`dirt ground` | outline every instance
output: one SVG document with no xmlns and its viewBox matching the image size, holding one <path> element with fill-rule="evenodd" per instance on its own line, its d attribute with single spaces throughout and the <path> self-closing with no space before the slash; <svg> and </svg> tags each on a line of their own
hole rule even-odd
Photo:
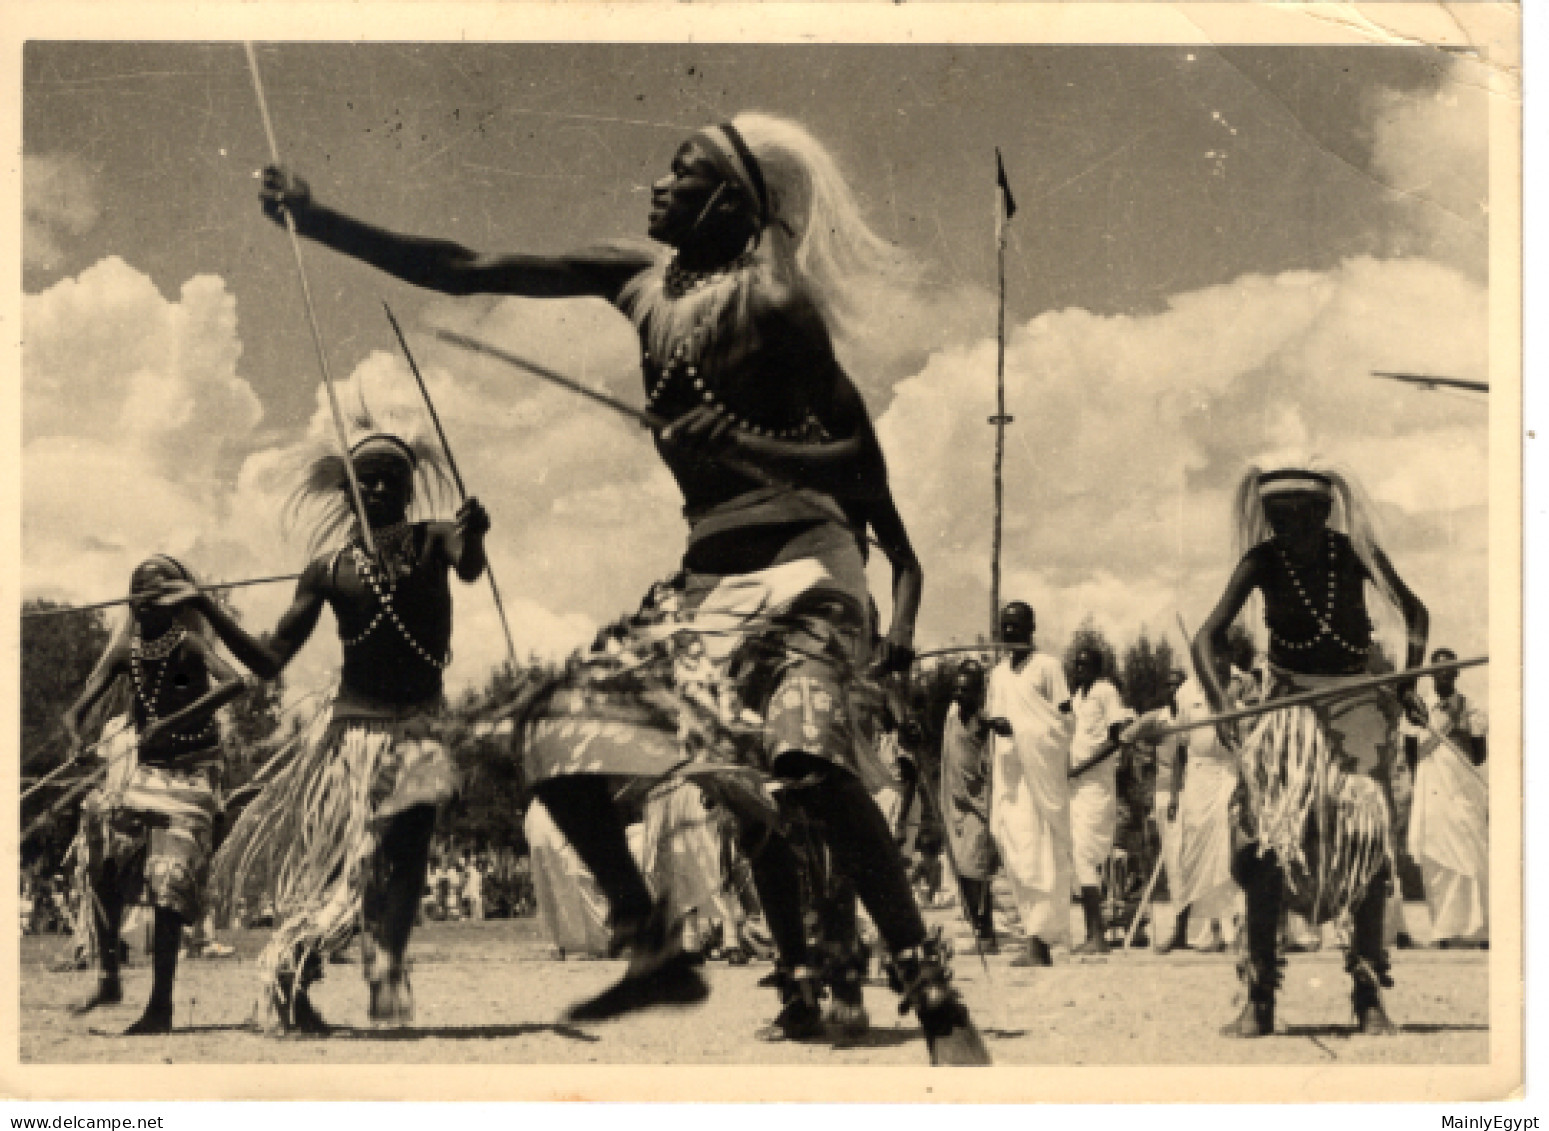
<svg viewBox="0 0 1549 1131">
<path fill-rule="evenodd" d="M 770 967 L 710 964 L 711 999 L 693 1010 L 657 1010 L 584 1030 L 555 1023 L 564 1007 L 618 977 L 619 962 L 553 960 L 534 919 L 427 925 L 416 933 L 413 951 L 417 1020 L 413 1029 L 384 1032 L 366 1028 L 365 995 L 358 964 L 332 964 L 313 998 L 336 1030 L 328 1038 L 269 1039 L 244 1029 L 253 997 L 253 963 L 264 935 L 239 931 L 221 937 L 238 948 L 234 958 L 184 961 L 178 979 L 175 1034 L 156 1038 L 111 1037 L 136 1017 L 149 989 L 148 961 L 138 954 L 125 976 L 126 1004 L 78 1019 L 65 1008 L 90 990 L 92 974 L 47 971 L 65 941 L 57 936 L 22 939 L 20 1059 L 33 1063 L 385 1063 L 804 1064 L 842 1066 L 925 1064 L 927 1055 L 912 1017 L 900 1018 L 886 984 L 876 980 L 865 990 L 873 1030 L 853 1044 L 763 1044 L 751 1034 L 774 1010 L 774 992 L 755 985 Z M 967 943 L 957 943 L 956 976 L 997 1063 L 1016 1065 L 1297 1064 L 1470 1064 L 1488 1061 L 1486 953 L 1475 951 L 1411 950 L 1397 953 L 1388 1009 L 1403 1031 L 1391 1039 L 1352 1036 L 1347 979 L 1338 950 L 1290 956 L 1275 1038 L 1253 1041 L 1222 1039 L 1217 1031 L 1238 1009 L 1232 956 L 1179 952 L 1160 957 L 1147 950 L 1083 961 L 1062 958 L 1049 970 L 1014 969 L 1008 952 L 990 958 L 987 973 Z M 931 912 L 931 918 L 953 933 L 953 912 Z"/>
</svg>

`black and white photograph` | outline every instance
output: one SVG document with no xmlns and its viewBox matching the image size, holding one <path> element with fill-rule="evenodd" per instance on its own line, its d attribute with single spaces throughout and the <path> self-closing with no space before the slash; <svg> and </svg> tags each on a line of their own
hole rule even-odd
<svg viewBox="0 0 1549 1131">
<path fill-rule="evenodd" d="M 514 1066 L 488 1096 L 543 1098 L 616 1068 L 845 1069 L 766 1086 L 784 1099 L 873 1099 L 1078 1097 L 1051 1069 L 1107 1069 L 1119 1099 L 1309 1098 L 1298 1083 L 1337 1068 L 1329 1099 L 1502 1099 L 1522 1085 L 1520 62 L 1514 13 L 1379 35 L 1371 5 L 1346 24 L 1282 11 L 1267 33 L 1220 6 L 1220 31 L 1137 4 L 1105 26 L 884 5 L 866 35 L 713 11 L 574 7 L 537 24 L 461 9 L 313 24 L 303 10 L 236 23 L 113 20 L 106 31 L 13 31 L 20 223 L 16 398 L 14 641 L 8 646 L 19 918 L 12 1095 L 366 1099 L 441 1093 L 409 1066 Z M 264 1089 L 200 1084 L 221 1067 L 338 1071 Z M 1268 1069 L 1218 1095 L 1188 1090 L 1223 1066 Z M 1008 1068 L 983 1075 L 865 1069 Z"/>
</svg>

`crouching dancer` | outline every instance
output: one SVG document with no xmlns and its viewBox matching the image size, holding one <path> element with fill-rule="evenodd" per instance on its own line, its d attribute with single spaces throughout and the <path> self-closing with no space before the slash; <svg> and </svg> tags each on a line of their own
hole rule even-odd
<svg viewBox="0 0 1549 1131">
<path fill-rule="evenodd" d="M 835 356 L 831 331 L 851 329 L 855 278 L 886 275 L 901 258 L 869 228 L 831 155 L 797 124 L 756 113 L 698 131 L 679 147 L 668 174 L 654 185 L 648 232 L 662 248 L 613 247 L 558 256 L 479 254 L 449 243 L 386 232 L 314 202 L 304 185 L 275 168 L 266 173 L 263 201 L 273 216 L 288 210 L 300 233 L 416 284 L 449 293 L 603 298 L 629 318 L 639 335 L 646 403 L 664 421 L 656 445 L 682 491 L 691 532 L 676 582 L 656 587 L 611 654 L 594 657 L 533 701 L 523 720 L 525 767 L 547 809 L 607 893 L 617 947 L 631 954 L 624 980 L 572 1014 L 597 1019 L 647 1005 L 692 1003 L 707 993 L 631 859 L 601 775 L 689 774 L 740 817 L 761 900 L 780 951 L 783 1008 L 774 1028 L 787 1036 L 811 1035 L 820 1017 L 808 958 L 795 857 L 775 826 L 759 772 L 772 773 L 826 837 L 838 868 L 853 880 L 890 953 L 906 1006 L 915 1010 L 938 1059 L 983 1061 L 983 1048 L 915 904 L 891 832 L 856 775 L 847 697 L 866 643 L 865 529 L 871 524 L 896 567 L 890 653 L 906 661 L 920 589 L 917 563 L 891 502 L 885 467 L 864 403 Z"/>
<path fill-rule="evenodd" d="M 1335 472 L 1297 466 L 1266 472 L 1250 469 L 1237 492 L 1237 519 L 1241 558 L 1221 599 L 1194 640 L 1195 668 L 1213 710 L 1219 713 L 1228 702 L 1218 674 L 1227 631 L 1253 592 L 1261 594 L 1270 641 L 1271 698 L 1312 691 L 1333 693 L 1314 708 L 1301 707 L 1265 714 L 1241 747 L 1232 870 L 1246 897 L 1246 950 L 1240 968 L 1249 998 L 1239 1018 L 1223 1031 L 1229 1036 L 1254 1037 L 1271 1034 L 1279 976 L 1278 931 L 1283 899 L 1318 923 L 1350 911 L 1354 929 L 1345 964 L 1353 980 L 1352 1003 L 1359 1031 L 1377 1035 L 1396 1032 L 1382 1005 L 1380 987 L 1391 986 L 1382 920 L 1393 875 L 1389 775 L 1394 753 L 1392 739 L 1399 710 L 1424 718 L 1412 685 L 1359 689 L 1340 698 L 1338 690 L 1369 675 L 1376 648 L 1364 590 L 1370 585 L 1402 614 L 1408 632 L 1407 669 L 1423 664 L 1429 616 L 1374 540 L 1366 505 L 1354 485 Z"/>
<path fill-rule="evenodd" d="M 149 603 L 148 596 L 165 584 L 195 585 L 191 573 L 175 559 L 158 554 L 136 567 L 131 579 L 132 604 L 77 701 L 66 712 L 63 721 L 74 751 L 79 751 L 82 719 L 121 679 L 130 681 L 137 757 L 126 774 L 110 773 L 109 783 L 89 796 L 82 812 L 82 845 L 87 892 L 82 913 L 94 938 L 99 972 L 96 990 L 73 1011 L 79 1013 L 122 1002 L 119 937 L 125 905 L 141 900 L 154 907 L 153 984 L 147 1008 L 124 1035 L 166 1034 L 172 1031 L 174 982 L 184 926 L 199 922 L 216 821 L 219 815 L 220 734 L 214 713 L 243 693 L 244 685 L 214 648 L 207 621 L 192 610 L 178 612 Z"/>
<path fill-rule="evenodd" d="M 233 654 L 265 678 L 276 677 L 310 638 L 325 604 L 335 612 L 344 664 L 331 708 L 302 730 L 289 762 L 240 816 L 215 862 L 216 887 L 233 899 L 242 894 L 250 876 L 261 879 L 276 909 L 276 930 L 258 963 L 263 984 L 256 1021 L 268 1032 L 327 1030 L 306 992 L 328 954 L 345 946 L 360 923 L 370 1019 L 378 1025 L 407 1025 L 413 1017 L 406 953 L 423 888 L 438 806 L 456 793 L 455 767 L 435 728 L 442 706 L 443 670 L 451 660 L 452 602 L 448 572 L 470 583 L 483 573 L 488 516 L 470 497 L 452 523 L 408 520 L 418 481 L 422 498 L 441 495 L 447 483 L 439 449 L 407 428 L 381 428 L 363 418 L 350 452 L 376 554 L 370 555 L 351 506 L 344 456 L 331 450 L 314 453 L 287 505 L 287 523 L 309 525 L 311 561 L 298 582 L 294 600 L 271 636 L 260 642 L 187 586 L 167 592 L 163 601 L 191 604 L 204 614 Z"/>
</svg>

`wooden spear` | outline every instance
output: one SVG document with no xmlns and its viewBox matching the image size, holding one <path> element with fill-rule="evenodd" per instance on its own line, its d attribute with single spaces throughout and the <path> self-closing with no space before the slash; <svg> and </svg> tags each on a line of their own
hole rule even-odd
<svg viewBox="0 0 1549 1131">
<path fill-rule="evenodd" d="M 398 322 L 388 304 L 383 301 L 384 310 L 411 370 L 437 434 L 461 500 L 466 503 L 468 494 L 447 437 L 427 387 Z M 486 555 L 485 570 L 491 592 L 502 625 L 513 673 L 518 665 L 518 657 L 492 564 Z"/>
<path fill-rule="evenodd" d="M 366 515 L 358 481 L 354 468 L 345 423 L 339 404 L 304 265 L 298 231 L 290 210 L 282 203 L 280 208 L 293 252 L 308 320 L 341 450 L 352 501 L 361 529 L 365 547 L 374 561 L 377 557 L 374 541 Z M 282 163 L 263 87 L 255 51 L 252 42 L 245 42 L 244 47 L 273 164 L 277 167 Z"/>
<path fill-rule="evenodd" d="M 44 617 L 97 610 L 135 602 L 142 598 L 138 596 L 127 596 L 89 604 L 22 611 L 21 616 L 25 619 Z M 295 580 L 301 577 L 300 572 L 227 582 L 196 585 L 200 591 L 219 591 Z"/>
</svg>

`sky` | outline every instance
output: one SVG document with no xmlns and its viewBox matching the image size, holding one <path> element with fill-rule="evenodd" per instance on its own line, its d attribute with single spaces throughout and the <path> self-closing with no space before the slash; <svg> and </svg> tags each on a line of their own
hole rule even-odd
<svg viewBox="0 0 1549 1131">
<path fill-rule="evenodd" d="M 324 201 L 379 224 L 492 250 L 551 252 L 642 233 L 649 189 L 688 130 L 751 108 L 795 117 L 835 152 L 874 227 L 918 260 L 924 281 L 908 289 L 862 283 L 868 330 L 839 349 L 878 423 L 899 505 L 927 571 L 920 646 L 973 640 L 988 627 L 995 338 L 994 153 L 1000 147 L 1018 204 L 1006 251 L 1008 433 L 1003 595 L 1033 602 L 1045 644 L 1057 647 L 1088 616 L 1118 642 L 1198 625 L 1232 569 L 1227 499 L 1246 466 L 1274 454 L 1313 452 L 1352 470 L 1373 496 L 1390 556 L 1433 613 L 1433 640 L 1472 654 L 1487 646 L 1487 413 L 1482 395 L 1423 391 L 1370 377 L 1373 368 L 1478 379 L 1487 377 L 1487 105 L 1466 64 L 1425 48 L 981 47 L 276 44 L 258 50 L 281 154 Z M 258 210 L 254 173 L 269 157 L 254 92 L 238 45 L 31 43 L 24 54 L 23 595 L 81 602 L 121 594 L 133 565 L 151 552 L 174 552 L 211 579 L 299 570 L 305 555 L 277 526 L 287 453 L 329 426 L 288 240 Z M 675 568 L 684 533 L 678 497 L 643 434 L 591 405 L 428 337 L 435 326 L 473 333 L 638 403 L 643 398 L 631 328 L 601 302 L 444 297 L 415 289 L 314 245 L 303 253 L 329 358 L 347 401 L 411 405 L 416 392 L 381 309 L 391 304 L 426 375 L 466 480 L 492 512 L 491 556 L 521 651 L 562 656 Z M 452 687 L 480 682 L 505 651 L 487 590 L 459 591 Z M 329 677 L 339 652 L 327 621 L 290 676 L 295 691 Z M 271 626 L 289 592 L 243 589 L 237 603 L 255 627 Z"/>
</svg>

